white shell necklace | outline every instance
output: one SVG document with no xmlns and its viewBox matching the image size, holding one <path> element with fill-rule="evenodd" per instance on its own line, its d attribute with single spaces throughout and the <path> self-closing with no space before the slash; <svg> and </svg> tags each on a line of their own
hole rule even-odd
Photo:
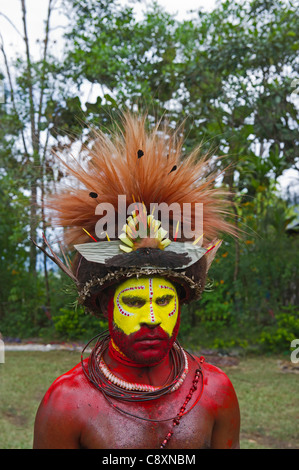
<svg viewBox="0 0 299 470">
<path fill-rule="evenodd" d="M 131 391 L 136 391 L 151 392 L 159 390 L 163 387 L 159 386 L 153 386 L 145 384 L 131 383 L 119 378 L 112 373 L 106 364 L 102 356 L 98 356 L 97 359 L 99 367 L 104 376 L 112 383 L 117 386 L 123 389 Z M 184 358 L 185 365 L 184 366 L 184 370 L 180 378 L 178 379 L 170 390 L 170 392 L 174 392 L 181 386 L 185 379 L 188 373 L 189 369 L 188 359 L 186 354 L 184 350 L 182 350 Z M 176 344 L 173 346 L 177 348 Z"/>
</svg>

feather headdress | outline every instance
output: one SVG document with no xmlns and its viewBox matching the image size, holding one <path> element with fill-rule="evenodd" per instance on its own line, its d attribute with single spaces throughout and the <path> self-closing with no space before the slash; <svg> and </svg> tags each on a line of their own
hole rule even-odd
<svg viewBox="0 0 299 470">
<path fill-rule="evenodd" d="M 189 301 L 198 297 L 203 289 L 207 271 L 216 252 L 217 238 L 221 232 L 235 234 L 234 225 L 228 222 L 229 207 L 228 194 L 223 188 L 215 186 L 216 173 L 211 170 L 212 158 L 207 155 L 199 158 L 200 148 L 195 149 L 189 156 L 183 158 L 183 138 L 178 131 L 170 133 L 158 125 L 148 131 L 146 127 L 146 119 L 127 114 L 123 117 L 123 125 L 112 136 L 101 132 L 95 132 L 94 144 L 83 164 L 74 159 L 72 163 L 64 163 L 68 173 L 81 183 L 81 187 L 68 188 L 57 193 L 47 201 L 46 206 L 52 210 L 52 224 L 64 228 L 65 243 L 70 248 L 75 247 L 79 253 L 74 267 L 81 300 L 87 305 L 98 291 L 129 276 L 144 274 L 166 275 L 183 286 L 182 300 Z M 97 213 L 97 206 L 102 203 L 109 204 L 115 209 L 116 236 L 101 241 L 95 227 L 102 216 Z M 178 215 L 170 217 L 167 237 L 161 222 L 151 214 L 152 204 L 159 206 L 163 203 L 170 207 L 174 204 L 182 209 Z M 142 208 L 129 216 L 126 226 L 117 227 L 120 194 L 125 198 L 126 206 L 142 203 Z M 147 230 L 144 238 L 134 237 L 134 231 L 137 226 L 137 216 L 143 216 Z M 201 233 L 194 232 L 196 224 L 196 204 L 202 206 L 202 220 Z M 149 227 L 154 228 L 154 237 L 147 236 Z M 191 235 L 182 229 L 189 226 Z"/>
</svg>

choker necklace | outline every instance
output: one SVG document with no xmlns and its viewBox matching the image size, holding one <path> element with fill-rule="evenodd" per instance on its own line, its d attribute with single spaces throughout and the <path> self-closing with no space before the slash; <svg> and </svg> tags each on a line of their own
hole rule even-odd
<svg viewBox="0 0 299 470">
<path fill-rule="evenodd" d="M 119 378 L 112 373 L 106 364 L 101 354 L 97 358 L 99 367 L 104 376 L 111 382 L 121 388 L 131 391 L 136 391 L 151 392 L 161 390 L 162 386 L 153 386 L 145 384 L 131 383 Z M 184 370 L 181 376 L 172 387 L 169 392 L 174 392 L 181 386 L 185 379 L 188 373 L 189 369 L 188 361 L 187 356 L 184 350 L 182 351 L 184 358 Z M 174 348 L 179 349 L 178 345 L 174 342 Z"/>
</svg>

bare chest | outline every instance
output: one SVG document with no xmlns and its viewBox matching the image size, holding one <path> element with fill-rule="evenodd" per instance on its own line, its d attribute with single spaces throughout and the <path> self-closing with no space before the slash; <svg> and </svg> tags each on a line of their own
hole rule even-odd
<svg viewBox="0 0 299 470">
<path fill-rule="evenodd" d="M 80 445 L 84 448 L 103 449 L 159 449 L 168 432 L 173 432 L 172 436 L 167 445 L 168 449 L 198 449 L 210 447 L 214 419 L 206 408 L 200 402 L 188 413 L 183 416 L 178 425 L 174 426 L 173 421 L 182 406 L 183 392 L 176 396 L 166 397 L 162 399 L 140 403 L 124 403 L 114 402 L 124 413 L 109 405 L 102 396 L 98 403 L 94 401 L 87 406 L 86 423 L 82 432 Z"/>
</svg>

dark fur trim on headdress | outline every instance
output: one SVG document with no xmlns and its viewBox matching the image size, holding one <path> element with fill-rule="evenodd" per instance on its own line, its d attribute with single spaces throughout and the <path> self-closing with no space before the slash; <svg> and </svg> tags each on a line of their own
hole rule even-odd
<svg viewBox="0 0 299 470">
<path fill-rule="evenodd" d="M 180 254 L 170 251 L 163 251 L 159 249 L 147 248 L 140 248 L 135 251 L 129 253 L 117 255 L 104 262 L 107 267 L 117 267 L 136 266 L 134 267 L 150 266 L 170 268 L 178 268 L 186 264 L 191 261 L 190 257 L 186 253 Z"/>
</svg>

